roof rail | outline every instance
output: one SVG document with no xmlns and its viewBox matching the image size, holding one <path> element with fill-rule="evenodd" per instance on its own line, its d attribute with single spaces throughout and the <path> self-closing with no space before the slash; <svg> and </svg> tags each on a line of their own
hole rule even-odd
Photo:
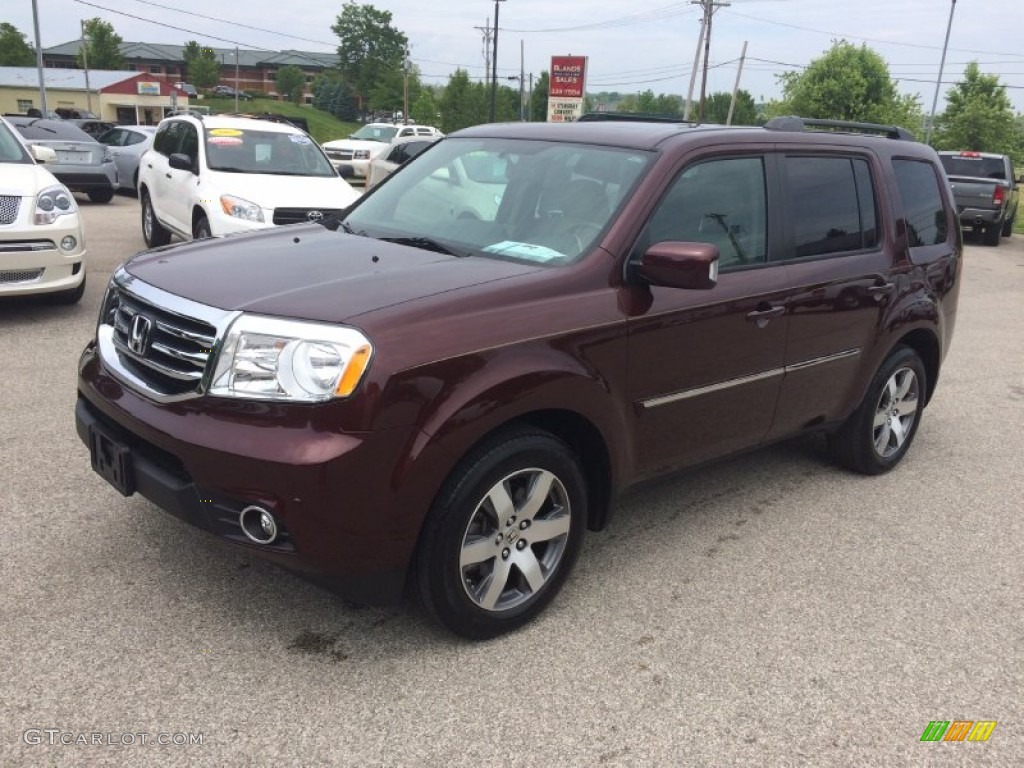
<svg viewBox="0 0 1024 768">
<path fill-rule="evenodd" d="M 588 112 L 578 117 L 577 122 L 605 121 L 644 122 L 657 122 L 681 124 L 696 124 L 679 116 L 660 114 L 612 112 Z"/>
<path fill-rule="evenodd" d="M 898 140 L 916 141 L 915 137 L 907 130 L 899 126 L 837 120 L 803 118 L 796 116 L 783 116 L 770 119 L 764 127 L 769 130 L 793 132 L 801 132 L 813 128 L 833 129 L 843 132 L 866 133 L 875 134 Z"/>
</svg>

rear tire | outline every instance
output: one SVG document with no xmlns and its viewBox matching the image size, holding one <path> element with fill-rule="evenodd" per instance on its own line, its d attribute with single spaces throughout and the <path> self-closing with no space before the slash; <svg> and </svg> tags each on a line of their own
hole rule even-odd
<svg viewBox="0 0 1024 768">
<path fill-rule="evenodd" d="M 985 245 L 996 247 L 999 246 L 1000 242 L 1001 229 L 999 225 L 993 224 L 986 227 L 983 233 L 983 241 Z"/>
<path fill-rule="evenodd" d="M 152 248 L 168 244 L 171 236 L 169 231 L 160 224 L 154 213 L 149 193 L 143 189 L 141 193 L 142 229 L 143 237 L 147 247 Z"/>
<path fill-rule="evenodd" d="M 422 532 L 412 570 L 413 590 L 428 613 L 451 631 L 470 639 L 487 639 L 518 628 L 539 614 L 561 588 L 578 555 L 587 519 L 587 494 L 584 476 L 577 458 L 566 444 L 549 433 L 524 426 L 500 432 L 469 453 L 450 475 L 430 510 Z"/>
<path fill-rule="evenodd" d="M 829 447 L 837 464 L 864 475 L 874 475 L 886 472 L 896 466 L 909 449 L 921 420 L 927 389 L 926 373 L 922 360 L 913 349 L 902 345 L 895 348 L 873 377 L 863 401 L 838 431 L 828 437 Z"/>
<path fill-rule="evenodd" d="M 1013 233 L 1013 229 L 1015 221 L 1016 215 L 1016 211 L 1013 217 L 1009 218 L 1005 223 L 1002 229 L 1001 233 L 1003 237 L 1011 237 Z"/>
<path fill-rule="evenodd" d="M 112 199 L 114 195 L 114 190 L 106 189 L 101 190 L 93 190 L 88 192 L 87 194 L 91 202 L 100 204 L 109 203 Z"/>
</svg>

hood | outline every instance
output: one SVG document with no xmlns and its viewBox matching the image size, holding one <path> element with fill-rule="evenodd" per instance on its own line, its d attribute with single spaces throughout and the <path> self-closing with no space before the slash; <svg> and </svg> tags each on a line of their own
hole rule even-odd
<svg viewBox="0 0 1024 768">
<path fill-rule="evenodd" d="M 321 209 L 340 209 L 348 207 L 360 196 L 345 180 L 337 176 L 326 176 L 322 177 L 233 173 L 210 171 L 209 176 L 212 186 L 222 194 L 230 194 L 257 204 L 265 210 L 271 210 L 279 207 Z"/>
<path fill-rule="evenodd" d="M 44 167 L 31 163 L 2 163 L 0 167 L 0 195 L 19 197 L 33 197 L 41 190 L 61 183 Z"/>
<path fill-rule="evenodd" d="M 326 142 L 322 146 L 327 149 L 348 149 L 357 150 L 368 149 L 372 153 L 382 151 L 388 147 L 390 143 L 370 140 L 344 139 Z"/>
<path fill-rule="evenodd" d="M 349 321 L 361 314 L 476 285 L 535 272 L 541 267 L 480 257 L 457 257 L 325 229 L 319 225 L 297 225 L 170 246 L 137 255 L 125 265 L 128 272 L 141 280 L 176 295 L 219 308 L 337 323 Z"/>
</svg>

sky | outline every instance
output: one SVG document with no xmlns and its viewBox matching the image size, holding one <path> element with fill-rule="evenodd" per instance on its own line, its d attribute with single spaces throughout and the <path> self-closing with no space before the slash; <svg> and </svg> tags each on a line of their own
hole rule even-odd
<svg viewBox="0 0 1024 768">
<path fill-rule="evenodd" d="M 740 83 L 758 102 L 780 96 L 777 74 L 806 66 L 840 38 L 867 45 L 884 57 L 902 92 L 919 95 L 926 114 L 931 108 L 952 0 L 732 0 L 713 16 L 707 92 L 732 91 L 744 42 L 749 43 Z M 687 94 L 699 31 L 700 7 L 686 0 L 502 0 L 499 13 L 498 77 L 518 76 L 521 64 L 528 78 L 548 69 L 551 55 L 571 54 L 588 56 L 587 92 L 609 91 Z M 214 46 L 333 52 L 338 40 L 331 30 L 343 3 L 324 0 L 253 0 L 220 4 L 202 0 L 38 0 L 42 47 L 50 47 L 78 37 L 80 19 L 99 17 L 111 23 L 123 40 L 181 44 L 190 39 Z M 443 83 L 458 66 L 477 79 L 484 78 L 483 29 L 493 22 L 495 4 L 489 0 L 377 0 L 368 4 L 393 13 L 393 25 L 409 37 L 412 57 L 426 82 Z M 1019 0 L 960 0 L 955 7 L 938 109 L 943 109 L 944 93 L 973 59 L 985 73 L 998 74 L 1017 112 L 1024 112 L 1024 3 Z M 0 20 L 12 23 L 33 41 L 32 0 L 3 0 Z"/>
</svg>

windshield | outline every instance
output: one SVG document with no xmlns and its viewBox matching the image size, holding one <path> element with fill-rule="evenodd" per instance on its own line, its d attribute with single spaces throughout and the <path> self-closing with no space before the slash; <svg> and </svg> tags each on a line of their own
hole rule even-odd
<svg viewBox="0 0 1024 768">
<path fill-rule="evenodd" d="M 354 134 L 349 138 L 355 139 L 388 143 L 393 139 L 397 133 L 397 127 L 391 126 L 365 125 Z"/>
<path fill-rule="evenodd" d="M 210 169 L 225 172 L 329 177 L 338 175 L 317 144 L 307 135 L 303 133 L 227 128 L 207 128 L 204 133 L 208 165 Z"/>
<path fill-rule="evenodd" d="M 955 176 L 1006 180 L 1005 164 L 1002 158 L 989 158 L 976 156 L 954 155 L 940 155 L 940 160 L 948 176 Z"/>
<path fill-rule="evenodd" d="M 33 162 L 31 158 L 25 150 L 22 144 L 19 140 L 4 122 L 0 122 L 0 162 L 9 163 L 23 163 L 27 164 Z"/>
<path fill-rule="evenodd" d="M 554 142 L 488 138 L 450 138 L 433 145 L 407 164 L 393 178 L 364 198 L 344 221 L 346 231 L 378 238 L 430 241 L 453 253 L 553 265 L 572 263 L 588 252 L 607 226 L 651 159 L 650 152 Z"/>
</svg>

